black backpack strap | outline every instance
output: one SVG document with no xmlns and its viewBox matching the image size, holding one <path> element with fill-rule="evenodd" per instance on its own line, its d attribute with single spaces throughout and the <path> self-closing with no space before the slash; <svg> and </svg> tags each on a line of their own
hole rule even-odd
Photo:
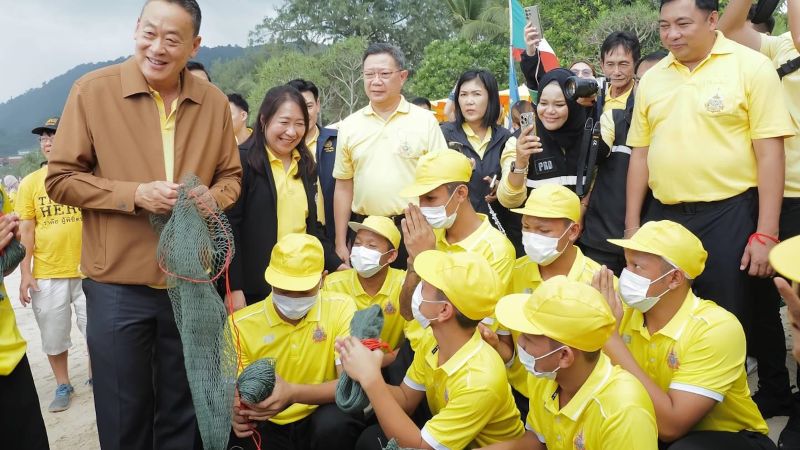
<svg viewBox="0 0 800 450">
<path fill-rule="evenodd" d="M 785 76 L 799 69 L 800 69 L 800 57 L 798 57 L 788 61 L 782 65 L 777 69 L 778 74 L 781 79 Z"/>
<path fill-rule="evenodd" d="M 583 136 L 580 147 L 580 151 L 577 164 L 576 194 L 581 198 L 585 196 L 587 191 L 586 187 L 585 178 L 586 170 L 588 162 L 590 149 L 593 138 L 592 133 L 595 123 L 591 117 L 586 120 Z"/>
</svg>

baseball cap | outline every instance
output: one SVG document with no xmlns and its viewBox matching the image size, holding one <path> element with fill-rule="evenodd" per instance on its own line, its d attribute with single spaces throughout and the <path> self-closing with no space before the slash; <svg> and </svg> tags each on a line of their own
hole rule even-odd
<svg viewBox="0 0 800 450">
<path fill-rule="evenodd" d="M 414 183 L 401 190 L 399 196 L 409 198 L 418 197 L 432 191 L 442 185 L 453 182 L 469 182 L 472 172 L 472 166 L 468 158 L 458 151 L 447 149 L 431 152 L 420 157 L 416 167 Z"/>
<path fill-rule="evenodd" d="M 286 235 L 277 242 L 272 251 L 269 265 L 265 272 L 265 280 L 272 286 L 283 290 L 299 292 L 310 290 L 320 282 L 324 268 L 324 257 L 323 248 L 320 242 L 316 237 L 306 234 L 293 233 Z"/>
<path fill-rule="evenodd" d="M 387 239 L 395 249 L 398 249 L 400 243 L 401 237 L 399 230 L 392 220 L 386 217 L 380 216 L 368 216 L 362 223 L 356 222 L 348 222 L 349 228 L 357 233 L 360 230 L 365 229 L 373 232 Z"/>
<path fill-rule="evenodd" d="M 48 131 L 55 133 L 57 129 L 60 118 L 58 117 L 53 117 L 47 119 L 42 126 L 37 127 L 32 130 L 32 134 L 41 135 L 45 132 Z"/>
<path fill-rule="evenodd" d="M 693 279 L 702 274 L 708 254 L 701 242 L 694 234 L 680 224 L 667 220 L 646 222 L 630 239 L 608 239 L 609 242 L 620 247 L 661 256 L 685 273 L 689 278 Z"/>
<path fill-rule="evenodd" d="M 565 218 L 571 220 L 576 223 L 580 221 L 580 200 L 576 194 L 569 189 L 561 185 L 551 184 L 547 184 L 532 190 L 523 207 L 510 210 L 513 212 L 524 215 L 545 218 Z"/>
</svg>

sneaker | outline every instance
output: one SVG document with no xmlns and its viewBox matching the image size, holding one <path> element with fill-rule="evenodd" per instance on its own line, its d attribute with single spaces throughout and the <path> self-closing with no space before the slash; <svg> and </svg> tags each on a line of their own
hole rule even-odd
<svg viewBox="0 0 800 450">
<path fill-rule="evenodd" d="M 764 419 L 767 419 L 778 416 L 790 416 L 794 409 L 793 400 L 793 396 L 790 395 L 786 396 L 771 395 L 761 388 L 751 398 L 756 404 Z"/>
<path fill-rule="evenodd" d="M 59 384 L 55 392 L 55 396 L 49 407 L 49 412 L 59 412 L 67 410 L 69 408 L 72 394 L 74 393 L 74 389 L 72 385 L 68 384 Z"/>
</svg>

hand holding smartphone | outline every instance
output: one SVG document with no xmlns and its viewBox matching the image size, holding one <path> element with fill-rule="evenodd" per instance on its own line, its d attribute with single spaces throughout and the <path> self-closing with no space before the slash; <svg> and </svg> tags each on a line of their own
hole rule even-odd
<svg viewBox="0 0 800 450">
<path fill-rule="evenodd" d="M 524 9 L 527 21 L 528 25 L 529 24 L 537 30 L 540 36 L 542 36 L 542 32 L 541 23 L 539 12 L 539 8 L 538 4 L 533 6 L 527 7 Z"/>
</svg>

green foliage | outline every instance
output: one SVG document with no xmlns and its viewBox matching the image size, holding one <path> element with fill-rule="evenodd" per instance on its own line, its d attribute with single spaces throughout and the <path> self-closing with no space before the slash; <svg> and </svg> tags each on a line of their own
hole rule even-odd
<svg viewBox="0 0 800 450">
<path fill-rule="evenodd" d="M 422 96 L 434 99 L 445 98 L 452 89 L 461 73 L 467 70 L 480 68 L 487 69 L 495 75 L 502 89 L 508 86 L 508 50 L 501 45 L 486 42 L 470 41 L 463 39 L 455 40 L 433 41 L 425 49 L 423 61 L 407 88 L 416 96 Z"/>
<path fill-rule="evenodd" d="M 635 4 L 628 6 L 624 6 L 602 13 L 593 23 L 588 32 L 586 41 L 595 49 L 595 55 L 586 59 L 599 63 L 599 49 L 607 36 L 614 31 L 628 31 L 638 36 L 641 46 L 641 55 L 643 56 L 661 48 L 658 26 L 658 11 L 651 6 L 644 4 Z"/>
<path fill-rule="evenodd" d="M 304 46 L 310 44 L 331 44 L 350 37 L 360 37 L 369 42 L 390 42 L 404 49 L 411 68 L 417 64 L 425 46 L 430 40 L 447 38 L 455 33 L 454 20 L 440 0 L 333 0 L 322 3 L 315 0 L 286 0 L 274 17 L 266 17 L 250 34 L 251 43 L 257 44 L 271 42 L 295 43 Z"/>
<path fill-rule="evenodd" d="M 42 163 L 45 161 L 44 157 L 41 153 L 38 148 L 31 150 L 23 156 L 22 160 L 16 163 L 0 167 L 0 177 L 11 174 L 21 179 L 40 168 Z"/>
<path fill-rule="evenodd" d="M 305 78 L 315 83 L 320 91 L 323 124 L 338 121 L 366 104 L 367 100 L 363 87 L 361 67 L 361 57 L 367 43 L 365 38 L 348 38 L 326 48 L 321 48 L 304 53 L 297 51 L 288 51 L 273 57 L 259 66 L 254 75 L 254 87 L 249 93 L 247 99 L 251 106 L 251 119 L 255 121 L 264 96 L 270 88 L 287 82 L 295 78 Z"/>
<path fill-rule="evenodd" d="M 242 57 L 226 61 L 217 59 L 210 67 L 210 72 L 213 73 L 213 82 L 225 93 L 238 93 L 245 97 L 255 88 L 256 84 L 252 76 L 258 67 L 269 59 L 270 53 L 266 46 L 259 46 L 246 49 Z"/>
</svg>

